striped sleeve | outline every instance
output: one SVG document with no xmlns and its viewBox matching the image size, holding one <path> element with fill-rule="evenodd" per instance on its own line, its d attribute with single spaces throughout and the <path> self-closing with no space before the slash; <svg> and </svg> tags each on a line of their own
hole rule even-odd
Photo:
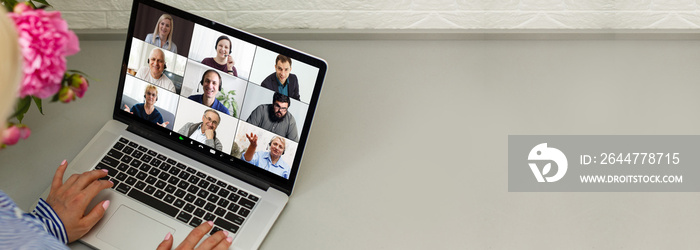
<svg viewBox="0 0 700 250">
<path fill-rule="evenodd" d="M 65 244 L 69 243 L 66 230 L 62 221 L 51 207 L 45 200 L 40 198 L 38 204 L 32 213 L 32 214 L 44 224 L 44 228 L 47 232 L 53 236 L 59 241 Z"/>
</svg>

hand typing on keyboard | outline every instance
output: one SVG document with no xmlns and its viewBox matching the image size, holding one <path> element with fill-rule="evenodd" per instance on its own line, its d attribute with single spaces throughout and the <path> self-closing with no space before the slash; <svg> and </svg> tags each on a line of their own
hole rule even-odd
<svg viewBox="0 0 700 250">
<path fill-rule="evenodd" d="M 209 221 L 203 223 L 192 230 L 188 236 L 184 240 L 176 249 L 181 250 L 186 250 L 193 249 L 199 242 L 213 227 L 213 222 Z M 228 249 L 232 242 L 232 238 L 228 236 L 228 232 L 222 230 L 215 233 L 202 242 L 197 249 Z M 173 240 L 172 235 L 168 233 L 162 243 L 157 248 L 157 250 L 169 250 L 172 248 Z"/>
<path fill-rule="evenodd" d="M 107 176 L 107 172 L 103 170 L 96 170 L 90 171 L 80 174 L 75 174 L 68 178 L 65 183 L 62 181 L 67 165 L 65 159 L 58 168 L 52 182 L 50 192 L 46 201 L 53 209 L 64 224 L 69 242 L 73 242 L 86 234 L 103 216 L 109 204 L 109 200 L 104 201 L 94 207 L 89 213 L 85 214 L 88 205 L 101 190 L 113 187 L 112 181 L 98 179 Z"/>
</svg>

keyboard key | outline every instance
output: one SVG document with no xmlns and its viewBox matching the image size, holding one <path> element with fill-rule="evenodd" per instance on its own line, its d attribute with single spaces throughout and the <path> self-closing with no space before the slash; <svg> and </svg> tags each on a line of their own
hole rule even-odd
<svg viewBox="0 0 700 250">
<path fill-rule="evenodd" d="M 123 154 L 115 149 L 112 149 L 106 154 L 118 160 L 122 158 Z M 115 164 L 114 166 L 116 166 Z"/>
<path fill-rule="evenodd" d="M 131 189 L 131 187 L 123 183 L 122 183 L 117 186 L 116 190 L 122 193 L 126 193 L 125 194 Z"/>
<path fill-rule="evenodd" d="M 152 186 L 148 185 L 145 189 L 144 192 L 150 195 L 151 194 L 153 194 L 156 190 L 156 188 Z"/>
<path fill-rule="evenodd" d="M 147 162 L 151 162 L 152 159 L 153 161 L 153 157 L 147 154 L 146 154 L 144 155 L 140 158 L 143 162 L 149 163 Z"/>
<path fill-rule="evenodd" d="M 104 169 L 108 170 L 108 176 L 109 176 L 113 177 L 117 175 L 118 171 L 113 168 L 102 163 L 98 163 L 95 169 Z"/>
<path fill-rule="evenodd" d="M 151 170 L 151 166 L 147 165 L 149 164 L 144 163 L 138 168 L 142 171 L 147 172 Z"/>
<path fill-rule="evenodd" d="M 164 192 L 161 190 L 156 190 L 156 192 L 154 194 L 155 197 L 161 199 L 165 196 L 165 192 Z"/>
<path fill-rule="evenodd" d="M 244 198 L 240 198 L 242 199 L 238 202 L 240 205 L 249 209 L 251 209 L 253 208 L 255 204 L 254 202 Z"/>
<path fill-rule="evenodd" d="M 208 191 L 212 192 L 213 193 L 217 193 L 220 188 L 219 186 L 214 185 L 210 185 L 208 189 Z"/>
<path fill-rule="evenodd" d="M 184 180 L 187 180 L 190 176 L 190 174 L 189 173 L 185 171 L 181 171 L 179 175 L 177 176 Z"/>
<path fill-rule="evenodd" d="M 242 190 L 239 190 L 237 193 L 243 197 L 247 197 L 248 195 L 248 193 Z"/>
<path fill-rule="evenodd" d="M 230 185 L 227 187 L 227 191 L 228 190 L 232 192 L 236 192 L 239 190 L 235 187 Z"/>
<path fill-rule="evenodd" d="M 241 208 L 239 212 L 238 210 L 238 214 L 244 217 L 244 218 L 246 217 L 250 214 L 250 210 L 243 208 Z"/>
<path fill-rule="evenodd" d="M 203 209 L 199 208 L 195 209 L 195 210 L 193 214 L 198 217 L 203 217 L 205 215 L 205 211 Z"/>
<path fill-rule="evenodd" d="M 203 179 L 207 179 L 205 178 L 207 177 L 205 173 L 201 172 L 197 172 L 196 175 L 201 178 Z"/>
<path fill-rule="evenodd" d="M 157 180 L 156 178 L 152 176 L 148 176 L 146 179 L 146 183 L 151 184 L 151 185 L 155 184 Z"/>
<path fill-rule="evenodd" d="M 120 150 L 124 148 L 125 146 L 125 144 L 118 142 L 112 147 L 115 149 Z"/>
<path fill-rule="evenodd" d="M 124 155 L 121 159 L 121 161 L 125 164 L 129 164 L 133 159 L 132 157 L 128 155 Z"/>
<path fill-rule="evenodd" d="M 155 185 L 156 187 L 161 189 L 165 188 L 165 187 L 167 184 L 165 182 L 158 180 Z"/>
<path fill-rule="evenodd" d="M 118 140 L 123 143 L 129 143 L 129 140 L 125 138 L 121 137 L 118 139 Z"/>
<path fill-rule="evenodd" d="M 165 189 L 164 189 L 166 193 L 173 194 L 175 192 L 176 188 L 175 186 L 171 185 L 167 185 Z"/>
<path fill-rule="evenodd" d="M 187 167 L 185 171 L 186 171 L 192 174 L 196 174 L 197 172 L 195 169 Z"/>
<path fill-rule="evenodd" d="M 209 185 L 209 183 L 207 181 L 203 180 L 199 182 L 198 186 L 204 189 L 206 189 Z"/>
<path fill-rule="evenodd" d="M 214 222 L 214 224 L 220 227 L 224 230 L 228 231 L 235 234 L 238 230 L 239 228 L 240 227 L 236 225 L 224 220 L 221 218 L 217 218 Z"/>
<path fill-rule="evenodd" d="M 184 197 L 186 193 L 185 191 L 181 189 L 177 189 L 174 194 L 175 196 L 179 198 L 183 198 Z"/>
<path fill-rule="evenodd" d="M 206 177 L 207 181 L 209 181 L 211 183 L 215 183 L 216 181 L 217 180 L 213 177 L 209 176 Z"/>
<path fill-rule="evenodd" d="M 185 181 L 181 181 L 176 185 L 180 188 L 185 190 L 189 187 L 189 183 Z"/>
<path fill-rule="evenodd" d="M 175 197 L 169 194 L 167 194 L 163 200 L 165 202 L 170 204 L 171 203 L 175 200 Z"/>
<path fill-rule="evenodd" d="M 234 224 L 240 225 L 243 223 L 244 219 L 244 218 L 236 214 L 230 212 L 226 214 L 225 218 L 230 221 L 236 223 Z"/>
<path fill-rule="evenodd" d="M 147 154 L 153 157 L 156 157 L 158 155 L 155 151 L 151 150 L 148 150 Z"/>
<path fill-rule="evenodd" d="M 166 156 L 158 154 L 156 157 L 158 159 L 162 161 L 166 161 L 171 160 L 166 157 Z"/>
<path fill-rule="evenodd" d="M 156 168 L 152 168 L 149 172 L 150 175 L 154 176 L 158 176 L 160 174 L 160 170 Z"/>
<path fill-rule="evenodd" d="M 147 174 L 143 172 L 139 172 L 138 174 L 137 172 L 136 178 L 140 180 L 145 180 L 148 175 Z"/>
<path fill-rule="evenodd" d="M 161 170 L 166 171 L 170 170 L 171 166 L 170 164 L 161 164 L 159 167 Z"/>
<path fill-rule="evenodd" d="M 212 215 L 214 214 L 208 213 L 203 217 L 204 220 L 208 221 L 212 221 L 217 218 L 215 217 L 217 216 Z"/>
<path fill-rule="evenodd" d="M 224 216 L 226 214 L 226 210 L 222 208 L 218 207 L 217 207 L 214 213 L 215 214 L 219 216 Z"/>
<path fill-rule="evenodd" d="M 137 150 L 133 151 L 133 153 L 131 153 L 132 156 L 137 159 L 141 158 L 143 155 L 144 154 L 140 151 Z"/>
<path fill-rule="evenodd" d="M 141 181 L 138 181 L 134 187 L 140 190 L 143 190 L 147 185 L 147 184 Z"/>
<path fill-rule="evenodd" d="M 139 145 L 137 149 L 140 151 L 145 152 L 148 150 L 146 147 L 142 146 Z"/>
<path fill-rule="evenodd" d="M 134 148 L 137 148 L 139 145 L 137 143 L 133 142 L 128 142 L 128 145 Z"/>
<path fill-rule="evenodd" d="M 253 201 L 255 202 L 259 201 L 259 198 L 258 197 L 251 194 L 248 198 Z"/>
<path fill-rule="evenodd" d="M 159 179 L 164 180 L 164 181 L 169 179 L 170 177 L 170 175 L 165 172 L 162 172 L 158 177 Z"/>
<path fill-rule="evenodd" d="M 150 164 L 156 167 L 159 167 L 161 165 L 162 161 L 158 159 L 152 159 L 154 160 L 150 161 Z"/>
<path fill-rule="evenodd" d="M 191 204 L 186 204 L 184 208 L 184 211 L 191 212 L 195 209 L 195 208 L 196 207 Z"/>
<path fill-rule="evenodd" d="M 185 169 L 186 167 L 184 164 L 180 163 L 174 164 L 176 163 L 171 163 L 171 165 L 175 165 L 177 167 L 181 169 Z"/>
<path fill-rule="evenodd" d="M 178 175 L 180 173 L 180 169 L 176 168 L 169 168 L 171 169 L 167 172 L 173 175 Z"/>
<path fill-rule="evenodd" d="M 129 175 L 134 176 L 138 173 L 138 170 L 135 168 L 132 167 L 130 168 L 125 172 Z"/>
<path fill-rule="evenodd" d="M 119 162 L 119 161 L 111 157 L 107 156 L 106 156 L 101 160 L 101 164 L 102 163 L 109 166 L 114 167 L 118 166 Z"/>
<path fill-rule="evenodd" d="M 213 194 L 211 195 L 206 199 L 210 202 L 214 203 L 218 202 L 219 198 L 219 197 Z"/>
<path fill-rule="evenodd" d="M 226 188 L 227 186 L 227 184 L 222 181 L 218 180 L 216 183 L 216 185 L 220 186 L 222 188 Z"/>
<path fill-rule="evenodd" d="M 124 181 L 128 176 L 124 173 L 120 172 L 120 174 L 119 172 L 115 178 L 120 181 Z"/>
<path fill-rule="evenodd" d="M 231 203 L 231 204 L 228 208 L 229 211 L 234 213 L 237 212 L 240 207 L 240 206 L 235 203 Z"/>
<path fill-rule="evenodd" d="M 129 146 L 126 146 L 123 150 L 122 148 L 122 152 L 124 152 L 126 154 L 132 154 L 134 152 L 134 148 Z"/>
<path fill-rule="evenodd" d="M 121 163 L 121 165 L 120 163 L 118 167 L 117 165 L 117 169 L 120 171 L 126 171 L 129 167 L 129 166 L 123 163 Z"/>
<path fill-rule="evenodd" d="M 180 213 L 177 217 L 177 219 L 185 223 L 188 223 L 189 221 L 192 217 L 193 216 L 189 214 L 183 211 L 184 212 L 180 212 Z"/>
<path fill-rule="evenodd" d="M 153 198 L 149 195 L 134 189 L 127 195 L 164 213 L 172 217 L 174 217 L 177 215 L 178 209 L 165 203 Z"/>
<path fill-rule="evenodd" d="M 168 183 L 175 185 L 177 185 L 180 180 L 177 176 L 172 176 L 168 179 Z"/>
<path fill-rule="evenodd" d="M 201 190 L 197 193 L 198 198 L 199 197 L 205 199 L 208 197 L 209 194 L 210 193 L 203 189 Z"/>
<path fill-rule="evenodd" d="M 196 184 L 198 183 L 200 179 L 197 177 L 193 175 L 188 179 L 188 183 L 189 182 L 192 184 Z"/>
<path fill-rule="evenodd" d="M 190 221 L 189 225 L 193 227 L 196 227 L 202 224 L 204 222 L 200 219 L 198 218 L 194 218 Z"/>
<path fill-rule="evenodd" d="M 185 202 L 183 200 L 179 199 L 177 199 L 173 204 L 174 206 L 178 208 L 182 208 L 185 204 Z"/>
<path fill-rule="evenodd" d="M 228 190 L 222 188 L 222 189 L 219 190 L 218 195 L 222 197 L 228 197 L 230 193 Z"/>
<path fill-rule="evenodd" d="M 234 193 L 233 193 L 227 198 L 231 201 L 234 202 L 238 202 L 238 201 L 240 198 L 240 196 Z"/>
<path fill-rule="evenodd" d="M 194 202 L 196 198 L 197 197 L 191 194 L 186 194 L 184 199 L 189 202 Z"/>
<path fill-rule="evenodd" d="M 198 193 L 199 189 L 199 188 L 193 185 L 192 185 L 186 190 L 190 193 L 194 194 Z"/>
<path fill-rule="evenodd" d="M 129 164 L 129 165 L 135 168 L 139 168 L 141 166 L 142 162 L 138 160 L 134 160 L 130 163 Z"/>
<path fill-rule="evenodd" d="M 204 206 L 206 203 L 206 201 L 200 198 L 197 198 L 195 202 L 194 201 L 194 205 L 201 207 L 205 207 Z"/>
<path fill-rule="evenodd" d="M 218 203 L 216 204 L 218 205 L 225 208 L 226 207 L 228 206 L 230 202 L 226 199 L 220 199 Z"/>
</svg>

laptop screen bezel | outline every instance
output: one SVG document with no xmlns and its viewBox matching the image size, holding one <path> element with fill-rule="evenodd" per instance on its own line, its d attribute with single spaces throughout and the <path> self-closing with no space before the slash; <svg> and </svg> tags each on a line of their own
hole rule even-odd
<svg viewBox="0 0 700 250">
<path fill-rule="evenodd" d="M 287 194 L 291 195 L 301 163 L 304 150 L 320 95 L 327 68 L 327 64 L 324 60 L 247 32 L 187 12 L 159 2 L 147 0 L 134 0 L 132 7 L 129 25 L 121 68 L 119 83 L 113 113 L 113 118 L 130 125 L 136 125 L 146 127 L 160 142 L 177 144 L 170 148 L 191 158 L 204 163 L 220 163 L 218 164 L 206 164 L 225 173 L 234 176 L 250 183 L 265 183 Z M 289 178 L 284 178 L 236 158 L 225 160 L 209 155 L 191 145 L 177 140 L 174 131 L 164 128 L 125 112 L 121 106 L 127 72 L 127 66 L 130 55 L 130 50 L 134 36 L 135 24 L 137 13 L 141 7 L 151 7 L 194 23 L 277 53 L 287 56 L 292 59 L 318 68 L 318 72 L 303 125 L 300 130 L 298 145 L 291 167 Z"/>
</svg>

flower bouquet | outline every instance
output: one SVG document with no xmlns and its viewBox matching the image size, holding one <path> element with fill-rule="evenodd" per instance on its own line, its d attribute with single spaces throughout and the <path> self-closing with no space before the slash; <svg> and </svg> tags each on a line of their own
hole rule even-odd
<svg viewBox="0 0 700 250">
<path fill-rule="evenodd" d="M 8 12 L 8 16 L 14 23 L 18 35 L 19 49 L 23 58 L 23 77 L 17 95 L 18 99 L 15 111 L 9 118 L 6 124 L 7 128 L 3 133 L 0 148 L 17 143 L 20 138 L 25 139 L 31 134 L 30 129 L 22 123 L 24 116 L 34 102 L 39 111 L 43 116 L 42 99 L 51 98 L 52 102 L 60 101 L 66 104 L 78 98 L 82 98 L 89 85 L 84 73 L 79 71 L 66 69 L 66 57 L 75 54 L 80 50 L 77 36 L 69 29 L 67 24 L 58 11 L 45 11 L 44 8 L 51 6 L 44 0 L 30 0 L 22 3 L 16 0 L 0 0 Z M 12 122 L 15 118 L 17 122 Z"/>
</svg>

